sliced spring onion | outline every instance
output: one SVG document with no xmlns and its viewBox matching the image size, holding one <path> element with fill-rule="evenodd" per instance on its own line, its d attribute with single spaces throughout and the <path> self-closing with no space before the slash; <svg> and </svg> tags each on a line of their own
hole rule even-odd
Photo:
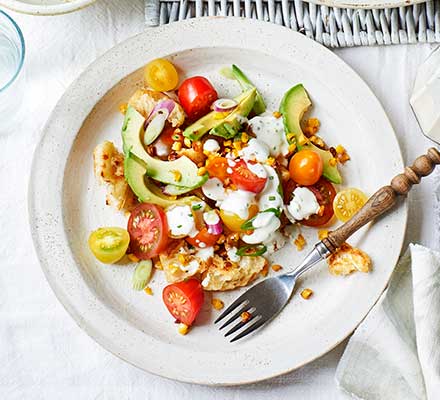
<svg viewBox="0 0 440 400">
<path fill-rule="evenodd" d="M 163 108 L 158 110 L 151 120 L 146 128 L 144 135 L 144 142 L 146 146 L 154 142 L 164 129 L 165 123 L 169 115 L 168 109 Z"/>
<path fill-rule="evenodd" d="M 214 111 L 219 112 L 227 112 L 232 110 L 237 107 L 238 103 L 234 100 L 232 99 L 222 98 L 217 100 L 213 103 L 213 107 Z"/>
<path fill-rule="evenodd" d="M 152 272 L 152 260 L 144 260 L 139 263 L 134 272 L 132 279 L 133 289 L 139 291 L 145 289 L 151 278 Z"/>
<path fill-rule="evenodd" d="M 243 246 L 238 249 L 236 253 L 239 256 L 249 256 L 253 257 L 260 256 L 266 252 L 267 251 L 267 247 L 265 245 L 261 244 L 256 244 L 258 245 L 251 245 Z"/>
</svg>

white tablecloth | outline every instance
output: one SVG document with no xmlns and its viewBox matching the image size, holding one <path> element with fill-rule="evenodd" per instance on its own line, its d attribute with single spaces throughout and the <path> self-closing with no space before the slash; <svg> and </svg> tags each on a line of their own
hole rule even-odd
<svg viewBox="0 0 440 400">
<path fill-rule="evenodd" d="M 320 359 L 297 371 L 274 380 L 250 386 L 231 388 L 213 388 L 179 383 L 151 375 L 123 362 L 104 350 L 80 330 L 53 295 L 41 271 L 31 242 L 27 217 L 27 187 L 32 154 L 44 124 L 55 104 L 66 88 L 88 64 L 116 44 L 144 29 L 143 0 L 100 0 L 94 5 L 77 13 L 56 17 L 34 17 L 11 13 L 23 30 L 27 45 L 26 65 L 27 73 L 27 92 L 21 121 L 9 136 L 0 136 L 0 232 L 0 399 L 168 399 L 172 400 L 217 399 L 255 400 L 286 399 L 347 399 L 336 387 L 334 379 L 335 368 L 344 348 L 344 343 Z M 417 67 L 434 47 L 427 45 L 406 46 L 343 49 L 336 52 L 366 80 L 383 104 L 396 130 L 406 162 L 410 162 L 431 144 L 421 135 L 408 103 Z M 438 173 L 410 192 L 410 216 L 406 242 L 417 242 L 438 250 L 439 238 L 435 228 L 439 223 L 434 209 L 437 203 L 434 189 Z"/>
</svg>

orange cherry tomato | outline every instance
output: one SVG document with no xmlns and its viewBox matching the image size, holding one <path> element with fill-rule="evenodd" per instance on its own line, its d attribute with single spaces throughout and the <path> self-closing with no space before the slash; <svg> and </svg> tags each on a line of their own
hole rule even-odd
<svg viewBox="0 0 440 400">
<path fill-rule="evenodd" d="M 228 166 L 227 158 L 223 157 L 214 157 L 216 158 L 211 158 L 207 160 L 206 164 L 206 168 L 210 177 L 212 178 L 214 177 L 219 179 L 223 182 L 225 182 L 225 180 L 228 176 L 227 170 Z"/>
<path fill-rule="evenodd" d="M 194 237 L 186 237 L 186 241 L 193 246 L 201 248 L 210 247 L 214 246 L 221 235 L 222 234 L 213 234 L 209 233 L 208 229 L 205 225 Z"/>
<path fill-rule="evenodd" d="M 322 175 L 323 169 L 323 162 L 319 154 L 314 152 L 310 150 L 301 150 L 292 157 L 289 163 L 289 170 L 291 178 L 297 183 L 301 185 L 308 186 L 313 185 L 319 180 Z"/>
</svg>

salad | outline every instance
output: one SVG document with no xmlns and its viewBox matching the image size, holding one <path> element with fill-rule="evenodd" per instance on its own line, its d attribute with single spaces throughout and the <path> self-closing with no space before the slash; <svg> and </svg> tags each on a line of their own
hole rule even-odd
<svg viewBox="0 0 440 400">
<path fill-rule="evenodd" d="M 320 237 L 324 237 L 334 215 L 341 221 L 347 221 L 365 203 L 366 197 L 360 190 L 351 188 L 337 192 L 336 186 L 343 183 L 339 168 L 350 159 L 343 146 L 330 147 L 318 134 L 320 123 L 316 118 L 303 119 L 312 103 L 303 85 L 299 83 L 286 91 L 278 110 L 267 110 L 265 101 L 258 89 L 236 65 L 222 70 L 222 74 L 238 82 L 235 98 L 222 98 L 209 80 L 201 76 L 190 77 L 179 84 L 179 75 L 173 64 L 164 58 L 149 62 L 144 71 L 144 87 L 135 91 L 121 110 L 125 117 L 122 127 L 122 153 L 109 140 L 97 146 L 94 152 L 95 175 L 108 186 L 107 203 L 128 215 L 127 229 L 118 227 L 102 227 L 91 233 L 88 244 L 95 256 L 103 263 L 115 263 L 126 255 L 137 264 L 133 277 L 133 288 L 152 294 L 148 283 L 154 269 L 162 270 L 169 284 L 162 291 L 163 301 L 174 318 L 181 323 L 180 330 L 184 334 L 193 323 L 204 301 L 204 291 L 226 291 L 247 285 L 270 270 L 269 256 L 292 240 L 300 251 L 306 242 L 300 233 L 293 237 L 294 227 L 303 226 L 317 229 Z M 346 244 L 331 259 L 330 270 L 335 274 L 347 274 L 357 270 L 368 272 L 371 262 L 366 254 Z M 221 299 L 212 299 L 213 308 L 220 309 L 223 305 Z M 282 266 L 272 265 L 272 271 L 279 271 Z M 312 291 L 308 288 L 304 298 L 310 297 Z"/>
</svg>

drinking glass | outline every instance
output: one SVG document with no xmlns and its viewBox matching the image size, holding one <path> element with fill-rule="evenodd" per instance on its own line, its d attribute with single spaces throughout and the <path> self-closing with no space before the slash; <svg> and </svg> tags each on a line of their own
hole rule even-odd
<svg viewBox="0 0 440 400">
<path fill-rule="evenodd" d="M 25 86 L 24 77 L 23 65 L 25 54 L 25 45 L 23 36 L 21 30 L 12 18 L 0 9 L 0 135 L 9 133 L 13 125 L 16 123 L 20 113 L 20 109 L 23 101 L 24 90 Z"/>
</svg>

